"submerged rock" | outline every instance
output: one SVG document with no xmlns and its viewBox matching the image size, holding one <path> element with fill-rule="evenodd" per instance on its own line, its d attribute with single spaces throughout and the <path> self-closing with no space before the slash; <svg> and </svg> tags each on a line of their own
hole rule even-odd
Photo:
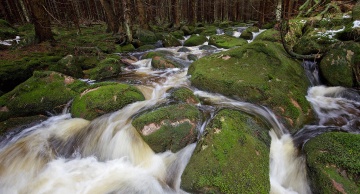
<svg viewBox="0 0 360 194">
<path fill-rule="evenodd" d="M 309 83 L 299 62 L 287 57 L 286 53 L 280 44 L 264 41 L 256 41 L 238 48 L 204 57 L 191 64 L 188 72 L 191 76 L 190 80 L 193 86 L 203 90 L 219 93 L 246 101 L 267 106 L 283 118 L 288 127 L 294 130 L 304 124 L 309 118 L 310 106 L 305 97 Z"/>
<path fill-rule="evenodd" d="M 220 111 L 206 128 L 205 133 L 198 144 L 182 176 L 181 187 L 185 190 L 194 193 L 269 193 L 270 189 L 269 174 L 269 149 L 270 139 L 267 128 L 257 119 L 239 111 L 225 109 Z"/>
<path fill-rule="evenodd" d="M 196 128 L 200 118 L 200 112 L 195 106 L 187 104 L 177 104 L 158 108 L 149 112 L 142 114 L 133 120 L 132 124 L 142 136 L 144 140 L 156 153 L 163 152 L 167 150 L 171 150 L 172 152 L 176 152 L 195 141 L 197 137 L 197 132 Z"/>
<path fill-rule="evenodd" d="M 71 112 L 74 117 L 79 117 L 91 120 L 104 114 L 116 111 L 133 102 L 140 101 L 145 99 L 142 93 L 138 89 L 133 86 L 125 84 L 112 83 L 108 82 L 104 82 L 99 84 L 95 84 L 89 87 L 74 99 L 71 108 Z"/>
<path fill-rule="evenodd" d="M 313 193 L 360 193 L 360 135 L 356 134 L 343 133 L 339 132 L 332 132 L 330 133 L 325 133 L 310 140 L 306 143 L 304 148 L 306 155 L 306 159 L 309 170 L 309 176 Z"/>
</svg>

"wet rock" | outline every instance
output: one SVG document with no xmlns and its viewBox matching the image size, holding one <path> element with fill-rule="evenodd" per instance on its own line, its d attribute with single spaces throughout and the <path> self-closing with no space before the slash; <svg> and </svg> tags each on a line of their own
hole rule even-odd
<svg viewBox="0 0 360 194">
<path fill-rule="evenodd" d="M 134 36 L 138 38 L 136 39 L 139 39 L 143 45 L 150 44 L 155 44 L 157 41 L 158 40 L 154 32 L 148 30 L 142 29 L 138 29 L 135 34 Z"/>
<path fill-rule="evenodd" d="M 209 38 L 209 44 L 221 48 L 227 48 L 225 49 L 231 48 L 237 46 L 242 46 L 248 43 L 245 39 L 239 38 L 234 37 L 226 35 L 214 35 Z"/>
<path fill-rule="evenodd" d="M 67 55 L 59 61 L 58 61 L 56 65 L 53 65 L 49 67 L 49 70 L 52 71 L 56 71 L 76 78 L 80 78 L 83 77 L 83 74 L 80 63 L 78 63 L 76 57 L 75 57 L 72 55 Z"/>
<path fill-rule="evenodd" d="M 333 46 L 333 47 L 330 51 L 326 53 L 321 61 L 319 66 L 321 74 L 330 85 L 337 86 L 352 87 L 360 85 L 360 44 L 355 42 L 343 42 Z"/>
<path fill-rule="evenodd" d="M 198 59 L 198 57 L 197 56 L 193 54 L 189 54 L 187 57 L 188 60 L 193 61 L 199 60 Z"/>
<path fill-rule="evenodd" d="M 91 120 L 104 114 L 116 111 L 133 102 L 140 101 L 145 99 L 142 93 L 136 88 L 130 85 L 106 82 L 101 83 L 92 85 L 76 97 L 73 102 L 71 108 L 71 112 L 74 117 L 79 117 Z"/>
<path fill-rule="evenodd" d="M 121 72 L 121 67 L 125 64 L 121 63 L 120 57 L 113 55 L 115 56 L 110 56 L 107 58 L 103 60 L 94 68 L 84 71 L 86 75 L 86 77 L 91 79 L 94 80 L 100 80 L 111 77 L 116 76 Z"/>
<path fill-rule="evenodd" d="M 192 156 L 182 176 L 181 188 L 192 193 L 269 193 L 270 188 L 269 175 L 269 147 L 270 139 L 268 135 L 268 130 L 259 120 L 239 111 L 229 110 L 225 109 L 220 111 L 206 128 L 204 135 L 198 143 Z"/>
<path fill-rule="evenodd" d="M 246 40 L 252 40 L 253 39 L 253 35 L 251 31 L 247 30 L 245 30 L 241 33 L 240 38 L 242 38 Z"/>
<path fill-rule="evenodd" d="M 202 90 L 218 93 L 246 101 L 268 106 L 272 110 L 281 117 L 290 130 L 295 130 L 301 126 L 311 118 L 311 108 L 305 97 L 309 85 L 303 69 L 298 61 L 288 58 L 281 44 L 264 41 L 256 41 L 238 48 L 204 57 L 192 63 L 187 73 L 191 76 L 190 80 L 192 85 Z"/>
<path fill-rule="evenodd" d="M 213 46 L 209 45 L 203 45 L 199 47 L 199 50 L 203 50 L 212 51 L 217 50 L 217 48 Z"/>
<path fill-rule="evenodd" d="M 170 97 L 171 99 L 177 102 L 192 104 L 196 105 L 196 104 L 200 103 L 199 99 L 194 95 L 193 91 L 190 90 L 190 89 L 183 87 L 179 88 L 174 88 L 169 91 L 170 95 L 171 93 Z"/>
<path fill-rule="evenodd" d="M 205 36 L 201 35 L 191 35 L 191 37 L 184 42 L 184 46 L 196 46 L 201 45 L 207 41 L 207 38 Z"/>
<path fill-rule="evenodd" d="M 133 125 L 141 135 L 145 141 L 156 153 L 163 152 L 167 150 L 171 150 L 173 152 L 179 151 L 179 150 L 187 145 L 192 143 L 196 140 L 197 134 L 196 127 L 199 121 L 200 117 L 200 111 L 194 106 L 187 104 L 177 104 L 158 108 L 149 112 L 146 112 L 134 119 L 132 123 Z"/>
<path fill-rule="evenodd" d="M 3 138 L 5 137 L 4 135 L 10 132 L 10 133 L 15 134 L 27 128 L 29 128 L 38 124 L 47 119 L 47 117 L 43 115 L 35 115 L 35 116 L 11 118 L 2 122 L 0 122 L 0 141 L 2 141 L 2 136 Z"/>
<path fill-rule="evenodd" d="M 19 85 L 13 90 L 0 97 L 0 105 L 1 109 L 0 114 L 0 122 L 11 117 L 30 116 L 40 114 L 47 114 L 48 112 L 61 113 L 67 103 L 75 97 L 81 90 L 87 86 L 87 84 L 74 78 L 60 73 L 48 71 L 44 72 L 35 71 L 32 77 L 27 80 L 23 83 Z"/>
<path fill-rule="evenodd" d="M 181 45 L 180 41 L 173 36 L 174 35 L 168 34 L 163 34 L 161 37 L 162 43 L 163 41 L 163 46 L 166 47 L 172 47 L 181 46 Z"/>
<path fill-rule="evenodd" d="M 356 134 L 343 133 L 339 132 L 332 132 L 330 133 L 325 133 L 310 140 L 305 144 L 304 150 L 306 154 L 306 161 L 309 169 L 308 171 L 313 193 L 360 193 L 360 136 Z"/>
<path fill-rule="evenodd" d="M 183 47 L 179 48 L 177 52 L 190 52 L 191 50 L 186 47 Z"/>
</svg>

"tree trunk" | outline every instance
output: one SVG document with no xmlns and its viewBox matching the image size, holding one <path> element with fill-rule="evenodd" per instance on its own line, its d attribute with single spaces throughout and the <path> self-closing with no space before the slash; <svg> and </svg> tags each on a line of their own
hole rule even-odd
<svg viewBox="0 0 360 194">
<path fill-rule="evenodd" d="M 118 20 L 116 19 L 112 4 L 111 4 L 110 0 L 100 0 L 101 3 L 105 11 L 107 18 L 107 22 L 109 31 L 113 33 L 114 34 L 118 32 L 119 28 Z"/>
<path fill-rule="evenodd" d="M 173 0 L 173 12 L 172 10 L 173 16 L 174 26 L 176 29 L 180 27 L 180 13 L 179 0 Z"/>
<path fill-rule="evenodd" d="M 132 34 L 130 26 L 131 25 L 130 20 L 131 22 L 130 13 L 129 4 L 128 0 L 122 0 L 122 5 L 124 10 L 123 14 L 124 12 L 124 25 L 125 31 L 127 38 L 127 43 L 131 43 L 133 40 Z"/>
<path fill-rule="evenodd" d="M 138 9 L 138 21 L 141 28 L 145 29 L 149 29 L 149 25 L 147 23 L 145 16 L 145 10 L 143 2 L 142 1 L 144 0 L 136 0 Z"/>
<path fill-rule="evenodd" d="M 29 5 L 31 14 L 32 16 L 32 21 L 35 27 L 35 41 L 38 43 L 46 41 L 54 41 L 53 35 L 51 29 L 50 17 L 49 17 L 44 8 L 45 2 L 45 0 L 30 0 L 32 1 L 26 0 L 26 4 Z"/>
<path fill-rule="evenodd" d="M 282 0 L 277 0 L 277 4 L 275 14 L 276 12 L 276 21 L 279 21 L 277 22 L 281 21 L 282 11 Z"/>
</svg>

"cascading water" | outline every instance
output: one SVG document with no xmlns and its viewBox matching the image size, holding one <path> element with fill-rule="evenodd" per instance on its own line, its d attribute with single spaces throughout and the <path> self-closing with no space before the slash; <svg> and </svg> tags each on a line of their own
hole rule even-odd
<svg viewBox="0 0 360 194">
<path fill-rule="evenodd" d="M 186 75 L 188 62 L 184 63 L 185 69 L 152 70 L 150 66 L 151 59 L 144 59 L 133 64 L 139 68 L 130 71 L 125 77 L 128 83 L 136 83 L 145 96 L 147 100 L 131 104 L 116 112 L 102 116 L 92 121 L 76 118 L 71 118 L 71 114 L 64 114 L 52 117 L 43 123 L 27 129 L 14 136 L 5 138 L 0 145 L 0 193 L 171 193 L 184 193 L 180 188 L 181 175 L 189 160 L 196 145 L 192 144 L 175 153 L 168 152 L 155 154 L 139 135 L 131 124 L 132 116 L 141 110 L 150 108 L 166 100 L 166 91 L 172 87 L 184 86 L 189 87 L 189 82 Z M 292 137 L 269 109 L 249 103 L 241 102 L 216 94 L 195 90 L 195 94 L 201 98 L 206 98 L 210 105 L 199 105 L 199 109 L 206 113 L 206 120 L 199 128 L 199 136 L 215 113 L 216 107 L 223 107 L 240 110 L 260 117 L 271 129 L 269 133 L 271 138 L 270 157 L 270 173 L 271 193 L 277 194 L 282 193 L 311 193 L 306 176 L 305 160 L 299 153 L 298 147 L 312 137 L 320 133 L 317 129 L 332 130 L 345 130 L 358 134 L 360 113 L 359 108 L 360 95 L 344 88 L 328 88 L 320 86 L 310 88 L 307 98 L 311 103 L 320 120 L 320 126 L 305 127 Z M 186 61 L 186 54 L 177 52 L 177 48 L 168 48 L 180 61 Z M 198 47 L 190 47 L 191 53 L 199 57 L 206 55 L 205 51 L 200 51 Z"/>
</svg>

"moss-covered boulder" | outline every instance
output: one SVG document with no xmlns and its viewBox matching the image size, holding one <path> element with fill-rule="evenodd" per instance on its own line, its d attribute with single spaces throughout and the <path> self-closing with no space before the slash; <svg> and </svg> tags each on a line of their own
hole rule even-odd
<svg viewBox="0 0 360 194">
<path fill-rule="evenodd" d="M 180 30 L 183 31 L 183 32 L 185 36 L 193 34 L 194 28 L 193 26 L 189 26 L 186 25 L 182 26 Z"/>
<path fill-rule="evenodd" d="M 192 193 L 269 193 L 270 189 L 269 174 L 269 148 L 270 140 L 267 129 L 260 120 L 239 111 L 225 109 L 220 111 L 211 122 L 205 130 L 205 133 L 198 144 L 182 176 L 181 187 L 185 190 Z"/>
<path fill-rule="evenodd" d="M 196 34 L 197 35 L 191 35 L 189 39 L 188 39 L 184 42 L 184 46 L 196 46 L 201 45 L 207 41 L 207 38 L 205 36 Z"/>
<path fill-rule="evenodd" d="M 134 36 L 141 41 L 142 44 L 155 44 L 157 41 L 158 40 L 154 32 L 153 32 L 149 30 L 142 29 L 138 28 Z"/>
<path fill-rule="evenodd" d="M 171 94 L 170 97 L 173 100 L 177 102 L 187 103 L 190 104 L 196 104 L 200 103 L 199 99 L 194 95 L 193 91 L 188 88 L 182 87 L 178 88 L 174 88 L 170 89 L 169 93 Z"/>
<path fill-rule="evenodd" d="M 81 67 L 79 63 L 77 63 L 77 58 L 72 55 L 67 55 L 59 61 L 58 61 L 56 65 L 54 65 L 50 66 L 48 70 L 52 71 L 56 71 L 73 77 L 79 78 L 83 77 L 83 73 Z"/>
<path fill-rule="evenodd" d="M 197 136 L 197 132 L 196 127 L 199 121 L 200 117 L 200 112 L 195 106 L 187 104 L 178 104 L 174 105 L 171 105 L 159 108 L 142 114 L 133 120 L 132 124 L 138 131 L 142 136 L 146 143 L 156 152 L 163 152 L 167 150 L 170 150 L 174 152 L 178 151 L 187 145 L 192 143 L 196 140 Z"/>
<path fill-rule="evenodd" d="M 11 118 L 4 121 L 0 122 L 0 141 L 2 136 L 7 133 L 10 132 L 16 133 L 23 130 L 24 129 L 34 126 L 46 120 L 47 118 L 46 116 L 42 115 L 36 115 L 32 116 L 26 117 L 21 117 Z"/>
<path fill-rule="evenodd" d="M 11 117 L 28 116 L 40 114 L 44 114 L 54 111 L 60 113 L 67 103 L 71 100 L 83 89 L 88 85 L 85 83 L 60 73 L 48 71 L 46 72 L 41 72 L 35 71 L 33 76 L 18 86 L 13 90 L 0 97 L 0 122 Z"/>
<path fill-rule="evenodd" d="M 312 54 L 323 53 L 327 52 L 331 45 L 338 41 L 332 36 L 333 35 L 327 33 L 325 29 L 321 30 L 320 29 L 316 30 L 310 31 L 302 36 L 298 39 L 293 47 L 294 52 L 300 54 L 305 55 Z"/>
<path fill-rule="evenodd" d="M 319 66 L 321 74 L 330 85 L 337 86 L 351 87 L 360 85 L 360 44 L 355 42 L 341 42 L 341 43 L 334 45 L 333 49 L 326 53 L 321 61 Z"/>
<path fill-rule="evenodd" d="M 109 57 L 101 61 L 100 62 L 96 67 L 85 71 L 86 77 L 91 79 L 94 80 L 101 80 L 107 78 L 117 76 L 121 71 L 121 67 L 125 64 L 122 64 L 120 58 L 116 56 L 111 56 L 113 57 Z"/>
<path fill-rule="evenodd" d="M 172 47 L 181 46 L 181 42 L 176 38 L 173 35 L 169 34 L 162 34 L 160 40 L 161 38 L 164 47 Z"/>
<path fill-rule="evenodd" d="M 241 33 L 240 38 L 242 38 L 246 40 L 252 40 L 253 39 L 253 35 L 251 31 L 249 30 L 245 30 Z"/>
<path fill-rule="evenodd" d="M 354 27 L 354 23 L 349 24 L 351 25 L 346 25 L 344 30 L 337 33 L 336 36 L 337 39 L 343 41 L 353 41 L 360 42 L 360 27 Z"/>
<path fill-rule="evenodd" d="M 0 19 L 0 40 L 11 39 L 15 38 L 18 34 L 18 30 L 14 27 L 9 24 L 6 20 Z"/>
<path fill-rule="evenodd" d="M 95 118 L 104 114 L 116 111 L 133 102 L 140 101 L 145 99 L 142 93 L 136 88 L 130 85 L 123 84 L 104 82 L 99 84 L 95 84 L 89 87 L 83 92 L 75 98 L 72 104 L 71 108 L 71 112 L 74 117 L 79 117 L 91 120 Z"/>
<path fill-rule="evenodd" d="M 135 48 L 132 44 L 128 44 L 126 45 L 122 45 L 124 46 L 117 45 L 116 48 L 115 52 L 121 52 L 119 53 L 124 52 L 131 52 L 135 50 Z"/>
<path fill-rule="evenodd" d="M 245 39 L 239 38 L 234 37 L 226 35 L 214 35 L 209 38 L 209 45 L 213 45 L 219 48 L 227 48 L 225 49 L 231 48 L 237 46 L 242 46 L 248 43 Z"/>
<path fill-rule="evenodd" d="M 355 20 L 360 20 L 360 1 L 356 1 L 358 2 L 353 6 L 352 13 L 352 19 Z"/>
<path fill-rule="evenodd" d="M 268 29 L 264 31 L 255 37 L 254 41 L 266 41 L 277 42 L 281 42 L 281 38 L 280 33 L 279 31 L 272 28 L 273 29 Z"/>
<path fill-rule="evenodd" d="M 351 194 L 360 193 L 360 135 L 336 132 L 329 133 L 326 133 L 309 140 L 305 145 L 304 149 L 306 154 L 306 158 L 311 185 L 313 193 L 346 193 Z"/>
<path fill-rule="evenodd" d="M 247 30 L 251 32 L 259 32 L 259 27 L 255 26 L 251 26 L 246 29 Z"/>
<path fill-rule="evenodd" d="M 0 59 L 0 90 L 6 92 L 10 91 L 16 87 L 19 84 L 25 81 L 30 78 L 33 74 L 33 70 L 39 70 L 46 69 L 50 66 L 56 66 L 58 61 L 63 57 L 48 53 L 32 53 L 31 55 L 25 56 L 21 58 L 10 60 Z"/>
<path fill-rule="evenodd" d="M 203 30 L 200 34 L 205 36 L 209 36 L 214 35 L 216 34 L 216 30 L 219 28 L 213 25 L 208 25 L 210 26 L 206 26 L 204 32 Z"/>
<path fill-rule="evenodd" d="M 184 38 L 184 32 L 181 30 L 176 30 L 178 31 L 174 31 L 170 33 L 172 35 L 176 38 L 180 40 L 183 40 Z"/>
<path fill-rule="evenodd" d="M 227 51 L 211 55 L 200 59 L 191 64 L 187 73 L 191 75 L 190 80 L 193 86 L 203 90 L 219 93 L 229 96 L 239 98 L 243 100 L 267 106 L 277 114 L 283 118 L 285 118 L 285 122 L 290 130 L 294 130 L 304 124 L 307 120 L 311 111 L 310 105 L 305 98 L 309 84 L 303 69 L 298 61 L 288 58 L 281 44 L 264 41 L 256 41 L 238 48 L 234 48 Z"/>
</svg>

